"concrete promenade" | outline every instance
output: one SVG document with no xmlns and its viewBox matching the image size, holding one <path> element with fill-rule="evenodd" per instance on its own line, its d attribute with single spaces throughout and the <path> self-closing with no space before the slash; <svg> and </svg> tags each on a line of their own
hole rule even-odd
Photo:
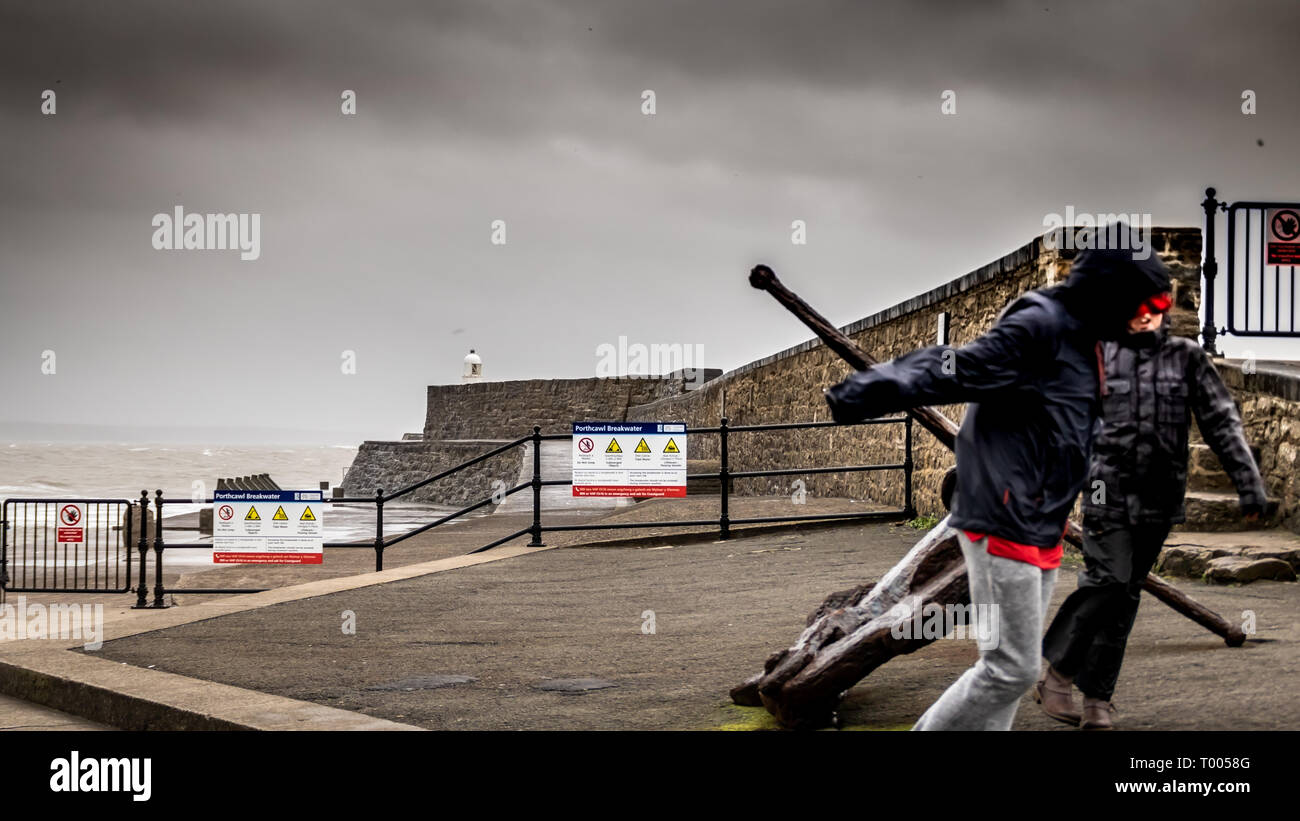
<svg viewBox="0 0 1300 821">
<path fill-rule="evenodd" d="M 759 669 L 768 653 L 790 644 L 825 593 L 879 577 L 914 543 L 919 532 L 899 524 L 853 524 L 760 531 L 725 542 L 701 535 L 645 543 L 591 544 L 591 537 L 633 537 L 635 533 L 548 534 L 548 547 L 507 546 L 473 556 L 452 555 L 519 526 L 486 516 L 459 529 L 457 547 L 433 540 L 381 573 L 340 574 L 248 596 L 178 597 L 182 606 L 160 611 L 106 610 L 108 641 L 99 652 L 81 652 L 73 642 L 36 641 L 0 643 L 0 690 L 101 723 L 123 728 L 398 729 L 759 729 L 773 726 L 764 710 L 731 706 L 726 690 Z M 1116 699 L 1122 729 L 1300 729 L 1300 710 L 1288 690 L 1300 667 L 1300 584 L 1261 581 L 1244 587 L 1216 587 L 1179 579 L 1177 585 L 1230 619 L 1253 610 L 1259 633 L 1241 649 L 1226 649 L 1221 640 L 1150 598 L 1144 600 Z M 847 728 L 904 729 L 977 657 L 973 641 L 943 640 L 882 667 L 849 692 L 841 711 Z M 1017 729 L 1071 731 L 1045 718 L 1027 699 L 1017 720 Z M 1053 608 L 1075 587 L 1073 568 L 1063 568 Z M 225 567 L 187 580 L 211 584 L 205 576 L 242 571 Z M 642 504 L 637 516 L 653 516 L 656 506 Z"/>
</svg>

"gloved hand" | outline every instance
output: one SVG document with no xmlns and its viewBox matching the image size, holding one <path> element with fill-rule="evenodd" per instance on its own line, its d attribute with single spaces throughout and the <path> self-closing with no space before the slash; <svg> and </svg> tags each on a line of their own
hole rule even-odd
<svg viewBox="0 0 1300 821">
<path fill-rule="evenodd" d="M 839 398 L 843 383 L 824 389 L 824 396 L 829 407 L 833 421 L 840 424 L 844 424 L 859 421 L 854 415 L 855 411 L 849 407 Z"/>
<path fill-rule="evenodd" d="M 825 390 L 825 396 L 835 422 L 842 424 L 849 424 L 883 415 L 889 411 L 888 403 L 892 397 L 896 398 L 897 388 L 890 382 L 881 378 L 872 370 L 856 372 L 841 382 Z"/>
</svg>

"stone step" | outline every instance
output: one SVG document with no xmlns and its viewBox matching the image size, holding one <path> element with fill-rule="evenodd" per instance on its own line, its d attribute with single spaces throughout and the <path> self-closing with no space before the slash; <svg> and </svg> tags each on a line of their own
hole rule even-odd
<svg viewBox="0 0 1300 821">
<path fill-rule="evenodd" d="M 1175 531 L 1235 532 L 1257 530 L 1276 526 L 1279 522 L 1278 505 L 1272 504 L 1258 523 L 1247 522 L 1241 517 L 1238 495 L 1234 492 L 1199 490 L 1189 490 L 1185 497 L 1186 522 L 1174 527 Z"/>
<path fill-rule="evenodd" d="M 1199 491 L 1218 491 L 1235 492 L 1235 487 L 1211 448 L 1203 442 L 1190 444 L 1188 463 L 1188 489 Z M 1251 446 L 1252 455 L 1257 465 L 1260 464 L 1260 453 L 1257 447 Z"/>
<path fill-rule="evenodd" d="M 1198 491 L 1232 492 L 1235 488 L 1231 480 L 1224 471 L 1218 459 L 1208 445 L 1202 442 L 1190 445 L 1189 449 L 1187 486 L 1189 490 Z"/>
<path fill-rule="evenodd" d="M 1300 570 L 1300 536 L 1281 528 L 1243 532 L 1172 532 L 1157 561 L 1155 571 L 1162 575 L 1192 577 L 1215 583 L 1244 583 L 1264 579 L 1282 581 L 1295 581 Z"/>
</svg>

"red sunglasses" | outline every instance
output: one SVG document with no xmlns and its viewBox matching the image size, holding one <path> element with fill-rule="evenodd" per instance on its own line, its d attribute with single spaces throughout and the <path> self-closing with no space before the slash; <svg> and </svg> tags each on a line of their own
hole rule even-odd
<svg viewBox="0 0 1300 821">
<path fill-rule="evenodd" d="M 1152 297 L 1142 303 L 1135 314 L 1135 318 L 1149 314 L 1153 315 L 1166 313 L 1172 306 L 1172 299 L 1169 291 Z"/>
</svg>

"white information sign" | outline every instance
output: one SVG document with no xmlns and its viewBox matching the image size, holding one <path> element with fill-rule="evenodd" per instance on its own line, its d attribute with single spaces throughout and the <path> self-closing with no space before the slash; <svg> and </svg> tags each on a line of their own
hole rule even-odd
<svg viewBox="0 0 1300 821">
<path fill-rule="evenodd" d="M 572 443 L 573 465 L 572 495 L 588 497 L 686 497 L 687 428 L 685 424 L 648 422 L 574 422 Z"/>
<path fill-rule="evenodd" d="M 213 563 L 299 564 L 320 564 L 323 560 L 323 499 L 320 491 L 222 491 L 213 492 Z"/>
</svg>

